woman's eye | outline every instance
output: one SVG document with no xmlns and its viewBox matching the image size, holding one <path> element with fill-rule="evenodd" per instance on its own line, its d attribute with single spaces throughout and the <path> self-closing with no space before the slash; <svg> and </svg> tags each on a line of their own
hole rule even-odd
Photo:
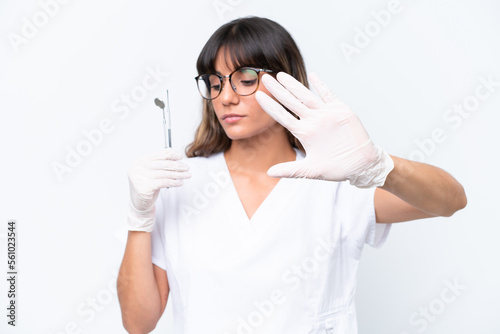
<svg viewBox="0 0 500 334">
<path fill-rule="evenodd" d="M 245 86 L 251 86 L 256 84 L 257 80 L 244 80 L 240 81 L 241 83 L 242 84 Z"/>
<path fill-rule="evenodd" d="M 219 91 L 220 89 L 220 85 L 212 85 L 211 88 L 212 90 Z"/>
</svg>

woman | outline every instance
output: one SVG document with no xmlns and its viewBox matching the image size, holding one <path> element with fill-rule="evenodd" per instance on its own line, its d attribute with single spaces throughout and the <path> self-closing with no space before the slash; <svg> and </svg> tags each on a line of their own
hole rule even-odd
<svg viewBox="0 0 500 334">
<path fill-rule="evenodd" d="M 169 148 L 136 161 L 129 171 L 131 202 L 128 218 L 129 236 L 118 280 L 118 292 L 125 328 L 131 333 L 147 333 L 153 329 L 164 311 L 170 291 L 173 304 L 175 333 L 357 333 L 354 295 L 358 262 L 364 243 L 377 247 L 383 243 L 391 223 L 436 216 L 450 216 L 467 204 L 463 187 L 451 176 L 439 168 L 391 156 L 373 143 L 356 115 L 332 94 L 316 75 L 309 77 L 320 97 L 308 90 L 305 67 L 298 48 L 288 32 L 275 22 L 261 18 L 251 17 L 232 21 L 218 29 L 203 48 L 197 63 L 197 84 L 204 101 L 203 117 L 192 144 L 187 149 L 188 160 Z"/>
</svg>

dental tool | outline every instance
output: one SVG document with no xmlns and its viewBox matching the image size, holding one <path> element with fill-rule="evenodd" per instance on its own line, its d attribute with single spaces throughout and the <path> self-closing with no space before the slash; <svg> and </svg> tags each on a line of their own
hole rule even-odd
<svg viewBox="0 0 500 334">
<path fill-rule="evenodd" d="M 172 147 L 171 134 L 171 119 L 170 115 L 169 98 L 169 94 L 167 89 L 167 104 L 168 126 L 167 125 L 167 121 L 165 115 L 165 103 L 156 97 L 154 101 L 156 105 L 157 106 L 162 109 L 163 113 L 163 117 L 164 139 L 164 147 L 166 148 L 170 148 Z M 167 132 L 168 134 L 168 141 L 167 138 Z"/>
</svg>

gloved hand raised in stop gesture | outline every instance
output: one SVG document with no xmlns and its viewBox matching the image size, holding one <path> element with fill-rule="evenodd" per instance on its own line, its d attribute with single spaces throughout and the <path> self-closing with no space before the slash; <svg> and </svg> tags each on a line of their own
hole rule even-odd
<svg viewBox="0 0 500 334">
<path fill-rule="evenodd" d="M 388 154 L 373 143 L 358 117 L 347 105 L 340 101 L 318 77 L 313 74 L 309 76 L 309 80 L 320 96 L 316 95 L 291 76 L 281 71 L 277 76 L 277 80 L 267 74 L 263 76 L 262 81 L 265 86 L 276 99 L 300 118 L 296 118 L 277 102 L 262 91 L 256 92 L 256 99 L 265 111 L 278 122 L 290 131 L 302 144 L 306 152 L 306 157 L 298 161 L 282 163 L 271 167 L 268 171 L 268 175 L 273 177 L 306 178 L 336 181 L 342 181 L 349 180 L 352 185 L 361 188 L 367 188 L 381 186 L 385 183 L 386 177 L 394 167 L 394 163 Z"/>
</svg>

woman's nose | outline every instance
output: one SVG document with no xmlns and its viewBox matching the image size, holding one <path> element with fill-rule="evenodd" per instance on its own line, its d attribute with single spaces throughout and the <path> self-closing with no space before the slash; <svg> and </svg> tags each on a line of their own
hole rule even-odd
<svg viewBox="0 0 500 334">
<path fill-rule="evenodd" d="M 238 95 L 231 86 L 231 83 L 228 78 L 224 78 L 225 81 L 222 86 L 222 90 L 220 94 L 219 98 L 221 98 L 221 102 L 224 104 L 236 103 L 238 100 Z"/>
</svg>

